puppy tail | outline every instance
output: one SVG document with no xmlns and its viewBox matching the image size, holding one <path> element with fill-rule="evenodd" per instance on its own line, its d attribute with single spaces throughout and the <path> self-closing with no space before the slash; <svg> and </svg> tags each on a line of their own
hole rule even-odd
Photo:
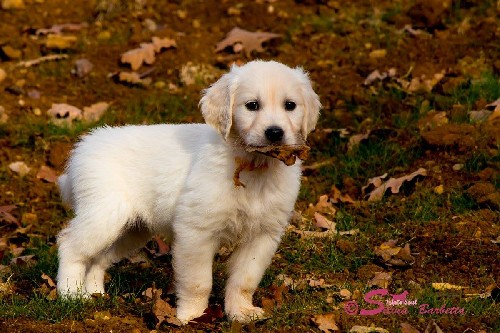
<svg viewBox="0 0 500 333">
<path fill-rule="evenodd" d="M 57 182 L 61 195 L 63 203 L 64 204 L 69 207 L 73 207 L 72 192 L 72 185 L 71 180 L 68 176 L 67 174 L 62 174 L 62 175 L 58 177 Z"/>
</svg>

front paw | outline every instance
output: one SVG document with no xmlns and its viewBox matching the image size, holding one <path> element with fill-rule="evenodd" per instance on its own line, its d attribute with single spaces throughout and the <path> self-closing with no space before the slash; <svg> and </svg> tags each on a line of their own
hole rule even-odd
<svg viewBox="0 0 500 333">
<path fill-rule="evenodd" d="M 205 310 L 207 306 L 203 301 L 203 304 L 202 304 L 194 302 L 190 304 L 179 304 L 177 308 L 177 317 L 179 320 L 183 325 L 187 324 L 192 320 L 197 318 L 203 315 Z"/>
</svg>

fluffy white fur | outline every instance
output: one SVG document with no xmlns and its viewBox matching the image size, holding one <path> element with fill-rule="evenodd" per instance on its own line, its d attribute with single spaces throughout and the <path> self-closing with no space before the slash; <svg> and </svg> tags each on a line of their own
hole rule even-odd
<svg viewBox="0 0 500 333">
<path fill-rule="evenodd" d="M 229 274 L 225 294 L 225 310 L 229 318 L 245 322 L 262 315 L 263 310 L 252 305 L 252 296 L 279 243 L 294 207 L 300 184 L 300 161 L 289 167 L 278 160 L 245 151 L 244 147 L 272 144 L 264 132 L 273 125 L 283 129 L 283 138 L 273 144 L 301 144 L 315 126 L 318 117 L 320 102 L 303 70 L 299 68 L 293 69 L 276 62 L 254 61 L 240 67 L 235 66 L 204 92 L 200 105 L 207 124 L 198 124 L 107 127 L 97 129 L 82 138 L 73 151 L 65 172 L 58 180 L 63 199 L 74 208 L 75 216 L 58 237 L 59 253 L 58 292 L 65 297 L 79 294 L 104 293 L 104 273 L 109 266 L 141 247 L 155 234 L 164 234 L 172 240 L 173 261 L 177 298 L 177 316 L 184 323 L 201 315 L 207 307 L 212 285 L 212 258 L 222 244 L 230 243 L 236 247 L 229 261 Z M 262 167 L 252 171 L 242 171 L 239 178 L 247 187 L 236 187 L 233 178 L 236 157 Z M 249 111 L 245 105 L 250 100 L 259 101 L 259 111 Z M 284 101 L 293 101 L 297 105 L 293 111 L 285 110 Z"/>
</svg>

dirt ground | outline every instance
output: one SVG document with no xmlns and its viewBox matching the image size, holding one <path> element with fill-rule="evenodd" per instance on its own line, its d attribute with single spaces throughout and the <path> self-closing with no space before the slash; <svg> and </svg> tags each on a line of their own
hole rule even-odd
<svg viewBox="0 0 500 333">
<path fill-rule="evenodd" d="M 492 104 L 500 97 L 500 2 L 472 0 L 344 1 L 303 0 L 207 1 L 33 0 L 1 1 L 0 18 L 0 207 L 1 309 L 8 309 L 14 293 L 28 300 L 45 282 L 36 271 L 31 278 L 14 266 L 41 258 L 36 249 L 45 248 L 54 259 L 56 235 L 71 215 L 62 207 L 51 173 L 61 174 L 69 150 L 80 134 L 99 124 L 119 125 L 127 123 L 203 122 L 197 107 L 201 91 L 234 64 L 241 64 L 256 58 L 271 59 L 307 70 L 324 107 L 316 132 L 309 138 L 312 150 L 297 207 L 303 218 L 293 226 L 299 228 L 314 223 L 314 213 L 307 208 L 326 194 L 335 207 L 354 221 L 334 217 L 339 227 L 360 228 L 364 235 L 330 242 L 319 239 L 305 247 L 319 258 L 333 247 L 350 264 L 344 268 L 316 268 L 295 261 L 293 246 L 301 242 L 297 233 L 287 234 L 270 271 L 284 272 L 295 279 L 309 279 L 308 296 L 319 290 L 318 298 L 334 297 L 309 311 L 306 300 L 302 311 L 289 312 L 283 322 L 258 323 L 248 326 L 231 325 L 219 317 L 184 329 L 164 322 L 157 331 L 248 331 L 347 332 L 357 325 L 397 332 L 499 332 L 500 309 L 498 303 L 500 208 L 500 115 L 500 106 Z M 0 312 L 0 330 L 7 332 L 150 332 L 152 313 L 124 304 L 112 307 L 110 320 L 101 320 L 90 312 L 67 318 Z M 408 289 L 411 295 L 423 295 L 439 305 L 477 304 L 465 316 L 414 314 L 410 317 L 382 314 L 374 316 L 346 315 L 344 302 L 359 300 L 363 296 L 339 296 L 340 284 L 364 295 L 367 283 L 381 270 L 391 275 L 390 292 L 396 294 Z M 130 66 L 119 61 L 122 54 L 152 40 L 152 36 L 175 40 L 176 46 L 157 51 L 154 63 L 137 69 L 143 82 L 133 83 L 120 81 L 119 72 L 131 72 Z M 405 176 L 423 166 L 428 175 L 379 202 L 368 202 L 360 189 L 372 178 L 390 172 L 389 177 Z M 100 101 L 111 105 L 99 121 L 73 121 L 70 129 L 57 126 L 47 112 L 54 103 L 66 103 L 82 109 Z M 227 48 L 215 53 L 215 46 L 235 27 L 281 35 L 265 42 L 262 52 Z M 411 261 L 396 266 L 376 253 L 383 242 L 397 238 L 400 246 L 411 244 Z M 274 295 L 273 305 L 280 302 L 267 285 L 257 290 L 257 304 Z M 85 58 L 94 65 L 88 73 L 77 75 L 74 61 Z M 421 290 L 435 282 L 451 283 L 463 290 Z M 320 277 L 338 287 L 311 287 L 311 276 Z M 30 170 L 23 176 L 9 166 L 22 160 Z M 335 202 L 332 185 L 353 199 Z M 336 322 L 337 329 L 317 324 L 323 314 L 332 314 L 327 323 Z M 470 121 L 470 111 L 486 112 L 485 121 Z M 142 271 L 140 264 L 121 263 L 120 270 Z M 351 149 L 349 142 L 358 134 L 368 134 L 355 148 Z M 301 290 L 285 292 L 284 301 L 300 298 Z M 31 65 L 21 63 L 46 56 L 60 57 Z M 154 267 L 171 276 L 167 259 Z M 59 32 L 42 30 L 71 22 Z M 53 44 L 50 36 L 70 36 Z M 40 166 L 49 166 L 49 175 L 40 174 Z"/>
</svg>

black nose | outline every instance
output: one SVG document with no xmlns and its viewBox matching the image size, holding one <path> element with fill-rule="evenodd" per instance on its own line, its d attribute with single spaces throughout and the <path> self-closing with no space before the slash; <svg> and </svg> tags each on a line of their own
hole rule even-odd
<svg viewBox="0 0 500 333">
<path fill-rule="evenodd" d="M 284 133 L 283 129 L 277 126 L 269 126 L 265 131 L 265 135 L 268 140 L 272 142 L 277 142 L 282 140 Z"/>
</svg>

